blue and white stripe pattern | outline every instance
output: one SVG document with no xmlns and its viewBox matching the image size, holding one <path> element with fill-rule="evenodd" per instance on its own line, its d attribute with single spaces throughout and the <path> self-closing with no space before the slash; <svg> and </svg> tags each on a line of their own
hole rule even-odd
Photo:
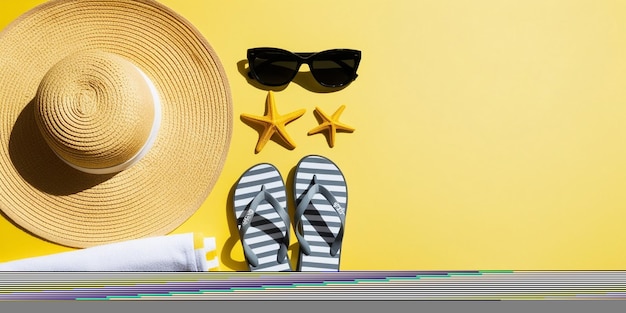
<svg viewBox="0 0 626 313">
<path fill-rule="evenodd" d="M 347 206 L 347 187 L 345 179 L 339 168 L 330 160 L 322 156 L 310 155 L 302 159 L 296 167 L 294 179 L 294 197 L 296 206 L 300 205 L 303 196 L 315 182 L 322 188 L 327 188 L 338 203 L 329 203 L 328 199 L 320 192 L 316 193 L 310 202 L 304 210 L 301 219 L 301 229 L 294 230 L 301 235 L 300 240 L 304 239 L 310 248 L 310 253 L 306 254 L 302 248 L 302 242 L 300 242 L 300 257 L 298 264 L 298 271 L 339 271 L 340 254 L 341 249 L 335 254 L 331 254 L 331 246 L 337 239 L 341 245 L 341 238 L 337 238 L 342 228 L 342 222 L 345 218 Z"/>
<path fill-rule="evenodd" d="M 256 267 L 248 260 L 251 271 L 291 271 L 291 264 L 286 256 L 282 264 L 278 260 L 278 256 L 281 245 L 285 243 L 285 238 L 288 247 L 289 221 L 286 211 L 286 192 L 282 177 L 276 168 L 269 164 L 264 163 L 253 166 L 243 174 L 236 185 L 234 193 L 233 206 L 238 228 L 242 229 L 242 223 L 249 223 L 250 227 L 240 240 L 249 246 L 252 253 L 259 259 Z M 266 200 L 261 201 L 255 212 L 248 210 L 252 201 L 263 189 L 275 198 L 283 211 L 283 215 L 287 220 L 283 220 L 274 207 Z"/>
</svg>

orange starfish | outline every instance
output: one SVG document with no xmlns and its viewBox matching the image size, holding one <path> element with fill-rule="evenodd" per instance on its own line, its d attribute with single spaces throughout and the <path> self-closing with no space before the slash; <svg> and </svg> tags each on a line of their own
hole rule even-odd
<svg viewBox="0 0 626 313">
<path fill-rule="evenodd" d="M 343 105 L 330 117 L 326 114 L 318 107 L 315 108 L 315 110 L 318 114 L 322 120 L 321 124 L 308 132 L 308 135 L 312 135 L 318 133 L 328 130 L 328 140 L 330 148 L 334 147 L 335 139 L 337 131 L 352 132 L 356 129 L 338 121 L 340 116 L 345 109 L 345 105 Z"/>
<path fill-rule="evenodd" d="M 259 153 L 268 141 L 276 134 L 282 139 L 289 149 L 295 149 L 295 143 L 286 131 L 285 126 L 289 123 L 300 117 L 305 113 L 305 109 L 298 110 L 281 116 L 277 111 L 274 100 L 273 91 L 269 90 L 266 100 L 266 112 L 264 116 L 256 116 L 248 114 L 241 114 L 241 118 L 246 121 L 255 125 L 258 125 L 264 129 L 260 135 L 255 149 L 255 153 Z"/>
</svg>

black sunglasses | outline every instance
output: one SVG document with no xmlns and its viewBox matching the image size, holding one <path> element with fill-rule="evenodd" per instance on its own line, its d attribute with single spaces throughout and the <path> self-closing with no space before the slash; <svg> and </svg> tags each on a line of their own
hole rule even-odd
<svg viewBox="0 0 626 313">
<path fill-rule="evenodd" d="M 293 53 L 289 51 L 277 48 L 253 48 L 247 50 L 247 55 L 249 66 L 249 76 L 264 85 L 271 86 L 280 86 L 289 83 L 296 75 L 301 65 L 305 63 L 309 66 L 311 73 L 317 82 L 326 87 L 341 87 L 353 81 L 357 76 L 356 72 L 361 58 L 361 51 L 349 49 L 338 49 L 328 50 L 316 53 Z"/>
</svg>

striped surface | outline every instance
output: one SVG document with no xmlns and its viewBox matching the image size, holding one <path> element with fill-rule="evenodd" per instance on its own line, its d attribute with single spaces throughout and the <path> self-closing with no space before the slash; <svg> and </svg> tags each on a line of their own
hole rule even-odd
<svg viewBox="0 0 626 313">
<path fill-rule="evenodd" d="M 304 212 L 302 219 L 302 232 L 311 249 L 310 256 L 300 252 L 298 271 L 339 271 L 340 251 L 333 257 L 330 253 L 330 246 L 339 232 L 341 225 L 341 221 L 336 211 L 323 195 L 318 193 L 313 198 L 312 203 Z M 328 159 L 321 156 L 310 155 L 304 158 L 297 164 L 294 180 L 294 197 L 297 206 L 299 201 L 310 185 L 315 174 L 317 183 L 327 188 L 332 193 L 343 208 L 347 210 L 347 187 L 344 176 L 336 165 Z"/>
<path fill-rule="evenodd" d="M 528 300 L 543 299 L 558 300 L 591 299 L 626 300 L 626 271 L 382 271 L 343 271 L 334 273 L 310 272 L 266 273 L 232 272 L 192 273 L 66 273 L 0 273 L 0 300 L 136 300 L 140 299 L 153 300 L 332 300 Z"/>
<path fill-rule="evenodd" d="M 282 220 L 274 208 L 266 201 L 262 201 L 252 218 L 251 225 L 242 241 L 246 242 L 259 259 L 259 263 L 257 267 L 250 266 L 250 271 L 291 271 L 290 262 L 277 263 L 277 256 L 280 245 L 287 231 L 287 226 Z M 238 228 L 240 228 L 244 217 L 244 211 L 252 200 L 261 190 L 263 185 L 286 211 L 286 192 L 282 177 L 274 166 L 265 163 L 256 165 L 245 172 L 239 180 L 235 189 L 233 203 L 234 212 L 237 219 Z"/>
</svg>

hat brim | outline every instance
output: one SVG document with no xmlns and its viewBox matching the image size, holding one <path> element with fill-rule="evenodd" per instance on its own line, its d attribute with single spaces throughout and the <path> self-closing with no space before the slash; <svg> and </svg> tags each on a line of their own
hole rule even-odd
<svg viewBox="0 0 626 313">
<path fill-rule="evenodd" d="M 168 8 L 151 0 L 55 0 L 39 6 L 21 16 L 0 33 L 0 208 L 5 215 L 22 228 L 46 240 L 72 247 L 83 247 L 169 233 L 190 217 L 204 202 L 215 184 L 226 158 L 232 133 L 232 100 L 225 72 L 215 52 L 198 31 L 186 20 Z M 33 100 L 40 81 L 51 67 L 69 54 L 88 49 L 96 49 L 117 54 L 133 62 L 152 80 L 161 98 L 162 122 L 155 144 L 144 158 L 130 168 L 116 174 L 104 175 L 85 174 L 63 163 L 46 145 L 34 121 Z"/>
</svg>

